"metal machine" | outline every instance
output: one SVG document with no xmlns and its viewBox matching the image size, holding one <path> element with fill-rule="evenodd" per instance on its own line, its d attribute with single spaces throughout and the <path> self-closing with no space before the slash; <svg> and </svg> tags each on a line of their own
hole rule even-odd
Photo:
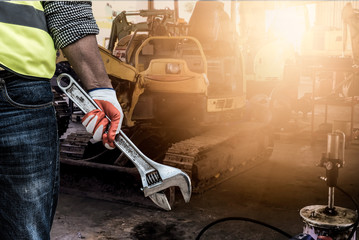
<svg viewBox="0 0 359 240">
<path fill-rule="evenodd" d="M 341 131 L 337 130 L 332 133 L 328 133 L 327 140 L 327 151 L 323 155 L 321 160 L 319 166 L 326 168 L 326 177 L 322 177 L 321 179 L 327 181 L 328 191 L 328 205 L 313 205 L 304 207 L 300 211 L 300 216 L 302 217 L 304 224 L 304 233 L 309 234 L 315 239 L 319 236 L 331 237 L 327 239 L 356 239 L 356 229 L 358 220 L 358 216 L 357 212 L 350 209 L 335 206 L 334 201 L 334 191 L 337 186 L 337 180 L 339 176 L 339 169 L 344 166 L 345 134 Z M 342 136 L 342 148 L 340 149 L 340 136 Z"/>
</svg>

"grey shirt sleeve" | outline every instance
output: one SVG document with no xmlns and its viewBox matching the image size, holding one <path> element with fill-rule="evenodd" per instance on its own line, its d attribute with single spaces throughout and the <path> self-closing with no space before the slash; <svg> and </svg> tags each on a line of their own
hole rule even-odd
<svg viewBox="0 0 359 240">
<path fill-rule="evenodd" d="M 60 49 L 65 47 L 70 44 L 75 42 L 80 39 L 88 35 L 95 35 L 99 33 L 99 30 L 93 15 L 92 8 L 92 3 L 89 1 L 49 1 L 45 2 L 42 2 L 44 9 L 45 16 L 47 20 L 48 29 L 50 34 L 53 38 L 56 49 Z"/>
</svg>

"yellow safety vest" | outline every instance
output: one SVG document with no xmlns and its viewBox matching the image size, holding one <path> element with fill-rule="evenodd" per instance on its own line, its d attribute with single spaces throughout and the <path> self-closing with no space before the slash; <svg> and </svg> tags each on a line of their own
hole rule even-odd
<svg viewBox="0 0 359 240">
<path fill-rule="evenodd" d="M 43 7 L 39 1 L 14 1 L 8 2 L 0 1 L 0 67 L 21 75 L 28 77 L 44 78 L 48 79 L 52 77 L 55 71 L 56 65 L 56 52 L 53 41 L 48 31 Z"/>
</svg>

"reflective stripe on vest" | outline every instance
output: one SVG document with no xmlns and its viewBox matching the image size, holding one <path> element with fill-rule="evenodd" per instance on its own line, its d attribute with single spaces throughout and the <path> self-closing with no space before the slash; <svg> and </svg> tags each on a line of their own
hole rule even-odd
<svg viewBox="0 0 359 240">
<path fill-rule="evenodd" d="M 53 41 L 47 30 L 46 20 L 41 3 L 28 1 L 24 2 L 19 1 L 9 2 L 0 1 L 0 66 L 22 75 L 26 76 L 44 78 L 48 79 L 52 77 L 55 71 L 56 65 L 56 53 Z"/>
</svg>

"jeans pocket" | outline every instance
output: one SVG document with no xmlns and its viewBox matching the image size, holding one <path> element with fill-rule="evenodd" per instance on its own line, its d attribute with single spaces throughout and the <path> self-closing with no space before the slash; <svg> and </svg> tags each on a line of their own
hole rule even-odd
<svg viewBox="0 0 359 240">
<path fill-rule="evenodd" d="M 6 99 L 8 103 L 15 107 L 19 108 L 30 109 L 42 108 L 50 106 L 53 104 L 53 94 L 51 90 L 51 86 L 49 81 L 37 80 L 18 79 L 6 81 L 3 85 L 3 89 L 2 93 L 4 98 Z"/>
</svg>

